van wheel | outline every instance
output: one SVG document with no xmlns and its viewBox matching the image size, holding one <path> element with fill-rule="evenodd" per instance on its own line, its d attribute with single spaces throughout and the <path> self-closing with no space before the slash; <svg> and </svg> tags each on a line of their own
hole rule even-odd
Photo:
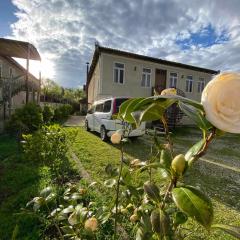
<svg viewBox="0 0 240 240">
<path fill-rule="evenodd" d="M 104 126 L 101 126 L 100 131 L 100 136 L 102 141 L 107 141 L 108 137 L 107 136 L 107 132 Z"/>
<path fill-rule="evenodd" d="M 90 131 L 90 129 L 88 125 L 88 121 L 85 121 L 85 129 L 86 131 Z"/>
</svg>

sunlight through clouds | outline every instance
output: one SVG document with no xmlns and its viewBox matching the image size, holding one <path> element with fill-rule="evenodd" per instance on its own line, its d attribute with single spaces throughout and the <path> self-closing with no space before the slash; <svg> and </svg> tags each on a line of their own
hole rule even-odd
<svg viewBox="0 0 240 240">
<path fill-rule="evenodd" d="M 94 49 L 95 40 L 104 46 L 125 50 L 156 57 L 204 67 L 223 70 L 228 69 L 239 71 L 240 53 L 240 0 L 205 0 L 201 1 L 175 0 L 164 1 L 160 0 L 134 0 L 130 1 L 124 0 L 119 1 L 115 0 L 102 1 L 90 0 L 86 1 L 72 0 L 12 0 L 13 4 L 19 9 L 15 14 L 18 19 L 12 26 L 12 37 L 21 40 L 29 41 L 35 45 L 41 53 L 44 76 L 52 78 L 65 86 L 71 87 L 83 85 L 85 81 L 86 62 L 91 60 Z"/>
</svg>

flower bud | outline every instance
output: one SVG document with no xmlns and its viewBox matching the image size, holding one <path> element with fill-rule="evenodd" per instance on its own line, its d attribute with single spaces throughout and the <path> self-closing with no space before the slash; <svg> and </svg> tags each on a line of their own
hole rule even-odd
<svg viewBox="0 0 240 240">
<path fill-rule="evenodd" d="M 97 230 L 98 226 L 98 222 L 96 218 L 94 217 L 90 217 L 92 218 L 87 219 L 85 222 L 84 226 L 85 230 L 94 232 L 95 231 Z"/>
<path fill-rule="evenodd" d="M 168 89 L 164 89 L 161 93 L 161 95 L 176 95 L 177 93 L 175 88 L 166 88 Z"/>
<path fill-rule="evenodd" d="M 138 220 L 139 220 L 139 218 L 136 214 L 132 214 L 134 215 L 131 215 L 130 220 L 133 224 L 134 223 Z"/>
<path fill-rule="evenodd" d="M 114 133 L 111 137 L 111 142 L 114 144 L 119 144 L 121 142 L 122 134 L 121 135 L 118 131 Z"/>
<path fill-rule="evenodd" d="M 185 166 L 186 161 L 184 155 L 182 154 L 180 154 L 176 156 L 173 160 L 171 164 L 172 169 L 178 174 L 181 175 L 183 173 Z"/>
</svg>

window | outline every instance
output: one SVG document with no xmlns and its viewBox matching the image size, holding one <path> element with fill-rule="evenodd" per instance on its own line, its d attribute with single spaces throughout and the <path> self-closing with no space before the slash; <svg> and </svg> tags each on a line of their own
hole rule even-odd
<svg viewBox="0 0 240 240">
<path fill-rule="evenodd" d="M 110 112 L 111 108 L 111 104 L 112 102 L 113 101 L 109 100 L 104 103 L 103 112 L 108 113 L 106 112 Z"/>
<path fill-rule="evenodd" d="M 142 77 L 141 86 L 144 87 L 150 87 L 151 83 L 151 69 L 145 68 L 143 68 Z"/>
<path fill-rule="evenodd" d="M 170 73 L 170 83 L 169 87 L 172 88 L 176 88 L 177 84 L 177 73 Z"/>
<path fill-rule="evenodd" d="M 204 78 L 199 78 L 198 85 L 198 93 L 202 93 L 203 90 L 205 86 L 205 82 Z"/>
<path fill-rule="evenodd" d="M 191 76 L 187 76 L 186 85 L 186 92 L 193 92 L 193 77 Z"/>
<path fill-rule="evenodd" d="M 116 83 L 123 84 L 124 82 L 124 64 L 120 63 L 114 63 L 114 82 Z"/>
<path fill-rule="evenodd" d="M 103 112 L 103 102 L 102 104 L 98 104 L 97 103 L 96 108 L 95 112 Z"/>
</svg>

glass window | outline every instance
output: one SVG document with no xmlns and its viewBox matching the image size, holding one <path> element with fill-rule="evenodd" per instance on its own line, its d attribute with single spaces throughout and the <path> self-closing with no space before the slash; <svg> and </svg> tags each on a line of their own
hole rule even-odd
<svg viewBox="0 0 240 240">
<path fill-rule="evenodd" d="M 177 73 L 170 73 L 170 83 L 169 87 L 172 88 L 176 88 L 177 86 Z"/>
<path fill-rule="evenodd" d="M 122 103 L 129 99 L 130 98 L 118 98 L 120 99 L 115 99 L 115 109 L 114 113 L 118 113 L 119 111 L 119 109 Z"/>
<path fill-rule="evenodd" d="M 96 110 L 94 111 L 99 112 L 103 112 L 103 103 L 101 104 L 97 104 L 96 106 Z"/>
<path fill-rule="evenodd" d="M 115 63 L 114 66 L 114 82 L 117 83 L 123 84 L 124 82 L 124 64 L 120 63 Z"/>
<path fill-rule="evenodd" d="M 187 76 L 186 83 L 186 92 L 193 92 L 193 77 L 191 76 Z"/>
<path fill-rule="evenodd" d="M 143 87 L 150 87 L 151 85 L 151 69 L 145 68 L 143 68 L 142 76 L 141 85 Z"/>
<path fill-rule="evenodd" d="M 204 78 L 199 78 L 198 85 L 198 93 L 202 93 L 203 90 L 205 86 L 205 82 Z"/>
<path fill-rule="evenodd" d="M 111 108 L 111 105 L 112 101 L 110 100 L 108 101 L 107 101 L 104 103 L 103 112 L 110 112 Z"/>
</svg>

